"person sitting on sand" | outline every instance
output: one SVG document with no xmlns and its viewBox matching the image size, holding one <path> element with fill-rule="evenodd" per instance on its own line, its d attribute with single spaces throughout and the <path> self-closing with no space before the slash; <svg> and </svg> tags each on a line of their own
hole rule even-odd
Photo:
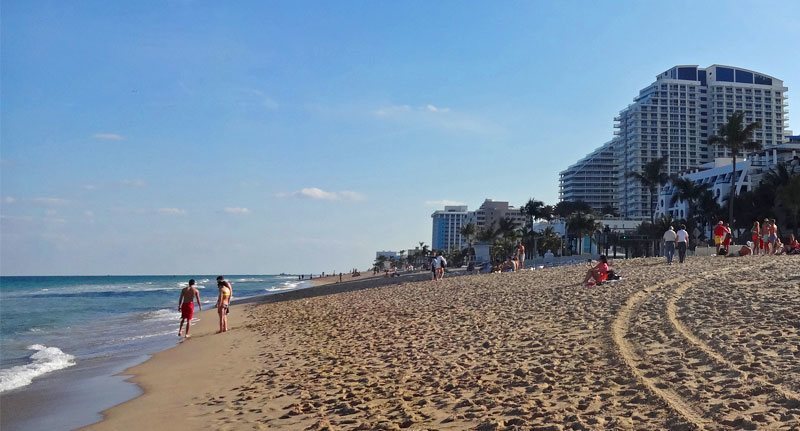
<svg viewBox="0 0 800 431">
<path fill-rule="evenodd" d="M 186 321 L 186 325 L 185 338 L 190 338 L 190 326 L 194 311 L 194 301 L 196 300 L 199 310 L 202 310 L 199 291 L 195 286 L 195 279 L 189 279 L 188 286 L 183 288 L 180 295 L 178 309 L 181 313 L 181 320 L 178 335 L 180 338 L 183 327 L 184 321 Z"/>
<path fill-rule="evenodd" d="M 229 312 L 229 307 L 232 296 L 232 285 L 221 276 L 217 277 L 217 282 L 219 293 L 216 305 L 219 317 L 219 329 L 218 333 L 227 331 L 228 329 L 227 316 Z"/>
<path fill-rule="evenodd" d="M 786 245 L 787 250 L 786 254 L 790 254 L 794 255 L 796 254 L 800 254 L 800 241 L 799 241 L 795 238 L 794 234 L 790 234 L 789 238 Z"/>
<path fill-rule="evenodd" d="M 597 265 L 588 270 L 585 278 L 582 284 L 586 285 L 592 283 L 588 283 L 590 279 L 594 280 L 594 284 L 600 284 L 607 276 L 609 269 L 608 261 L 606 255 L 600 255 Z"/>
</svg>

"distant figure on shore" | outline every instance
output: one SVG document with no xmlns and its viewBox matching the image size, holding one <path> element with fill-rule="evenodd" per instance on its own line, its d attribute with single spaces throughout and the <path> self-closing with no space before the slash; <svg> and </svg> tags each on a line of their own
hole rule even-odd
<svg viewBox="0 0 800 431">
<path fill-rule="evenodd" d="M 685 260 L 689 242 L 689 235 L 686 229 L 686 225 L 682 224 L 679 229 L 676 233 L 676 246 L 679 258 L 679 263 L 684 263 Z"/>
<path fill-rule="evenodd" d="M 339 282 L 342 282 L 342 274 L 340 271 L 339 276 Z"/>
<path fill-rule="evenodd" d="M 230 283 L 225 280 L 223 276 L 217 276 L 217 283 L 219 291 L 216 307 L 219 315 L 219 329 L 218 333 L 225 332 L 228 330 L 227 317 L 229 310 L 230 301 L 232 298 L 232 287 Z"/>
<path fill-rule="evenodd" d="M 518 261 L 518 270 L 524 269 L 525 255 L 525 248 L 521 241 L 519 241 L 516 248 L 516 253 Z"/>
<path fill-rule="evenodd" d="M 677 237 L 676 233 L 673 226 L 669 226 L 668 230 L 664 232 L 663 238 L 664 244 L 664 248 L 666 259 L 668 265 L 672 265 L 673 260 L 674 256 Z"/>
<path fill-rule="evenodd" d="M 609 268 L 607 257 L 604 255 L 600 255 L 598 262 L 598 264 L 588 270 L 585 278 L 582 283 L 583 285 L 590 286 L 593 284 L 599 285 L 600 284 L 607 279 Z M 593 283 L 588 282 L 593 279 Z"/>
<path fill-rule="evenodd" d="M 181 313 L 181 320 L 178 335 L 180 338 L 183 327 L 184 321 L 186 321 L 186 325 L 185 338 L 190 338 L 190 326 L 194 310 L 194 301 L 196 300 L 199 310 L 202 310 L 199 291 L 195 286 L 195 279 L 189 279 L 188 286 L 183 288 L 180 295 L 178 309 Z"/>
</svg>

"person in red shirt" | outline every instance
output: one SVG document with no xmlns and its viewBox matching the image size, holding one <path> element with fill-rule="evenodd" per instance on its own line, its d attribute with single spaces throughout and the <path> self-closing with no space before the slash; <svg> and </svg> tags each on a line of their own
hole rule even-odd
<svg viewBox="0 0 800 431">
<path fill-rule="evenodd" d="M 729 223 L 725 223 L 725 230 L 723 242 L 723 247 L 725 251 L 726 254 L 728 254 L 730 249 L 730 245 L 732 241 L 732 232 Z"/>
<path fill-rule="evenodd" d="M 723 221 L 720 220 L 714 228 L 713 232 L 715 245 L 717 250 L 718 255 L 721 249 L 725 235 L 726 231 L 724 226 Z"/>
</svg>

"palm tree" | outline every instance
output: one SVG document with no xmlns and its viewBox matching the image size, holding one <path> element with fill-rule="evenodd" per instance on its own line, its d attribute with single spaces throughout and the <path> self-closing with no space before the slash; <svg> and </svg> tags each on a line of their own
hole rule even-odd
<svg viewBox="0 0 800 431">
<path fill-rule="evenodd" d="M 793 172 L 788 168 L 786 164 L 778 164 L 764 174 L 760 183 L 776 190 L 790 182 L 793 176 Z"/>
<path fill-rule="evenodd" d="M 678 200 L 687 202 L 687 212 L 684 218 L 688 221 L 694 213 L 696 213 L 698 203 L 702 196 L 704 191 L 708 189 L 708 185 L 697 183 L 687 178 L 683 177 L 673 176 L 671 180 L 672 184 L 675 188 L 677 192 L 671 197 L 670 205 L 674 205 Z"/>
<path fill-rule="evenodd" d="M 777 196 L 792 219 L 793 221 L 793 232 L 797 235 L 798 227 L 798 215 L 800 212 L 800 174 L 792 178 L 789 183 L 778 189 Z"/>
<path fill-rule="evenodd" d="M 545 206 L 542 201 L 534 200 L 532 197 L 522 208 L 522 213 L 530 218 L 531 223 L 535 220 L 543 218 L 543 210 Z"/>
<path fill-rule="evenodd" d="M 665 156 L 660 158 L 652 160 L 644 165 L 641 172 L 628 172 L 627 175 L 635 179 L 644 187 L 648 189 L 651 202 L 650 208 L 651 216 L 651 224 L 653 224 L 655 219 L 655 209 L 657 197 L 657 192 L 658 188 L 665 185 L 669 179 L 668 175 L 664 171 L 668 157 Z"/>
<path fill-rule="evenodd" d="M 593 218 L 580 212 L 577 212 L 571 216 L 567 221 L 567 231 L 575 235 L 578 242 L 578 254 L 580 254 L 582 250 L 582 242 L 584 234 L 588 232 L 593 232 L 596 227 L 596 224 Z"/>
<path fill-rule="evenodd" d="M 469 223 L 467 224 L 461 228 L 460 233 L 462 236 L 466 238 L 470 248 L 472 245 L 472 240 L 476 233 L 476 228 L 474 223 Z"/>
<path fill-rule="evenodd" d="M 509 217 L 505 217 L 499 220 L 497 234 L 502 236 L 505 238 L 515 238 L 518 234 L 517 227 L 513 220 Z"/>
<path fill-rule="evenodd" d="M 738 155 L 745 151 L 749 152 L 760 150 L 762 147 L 760 142 L 750 140 L 752 135 L 755 130 L 761 127 L 760 121 L 756 121 L 745 126 L 744 123 L 744 111 L 735 111 L 729 118 L 727 123 L 720 126 L 717 135 L 708 137 L 708 143 L 728 149 L 732 157 L 732 168 L 730 194 L 728 198 L 729 214 L 728 222 L 733 223 L 734 217 L 734 200 L 736 177 L 736 160 Z"/>
</svg>

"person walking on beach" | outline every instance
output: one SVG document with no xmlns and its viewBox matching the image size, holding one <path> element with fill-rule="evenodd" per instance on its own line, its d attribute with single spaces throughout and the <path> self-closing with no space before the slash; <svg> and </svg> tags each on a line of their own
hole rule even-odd
<svg viewBox="0 0 800 431">
<path fill-rule="evenodd" d="M 669 229 L 665 232 L 663 236 L 665 251 L 666 260 L 668 265 L 672 265 L 672 262 L 674 257 L 677 235 L 675 231 L 673 226 L 669 226 Z"/>
<path fill-rule="evenodd" d="M 679 263 L 684 263 L 688 246 L 689 239 L 689 235 L 684 224 L 682 224 L 679 229 L 676 233 L 676 246 L 679 258 Z"/>
<path fill-rule="evenodd" d="M 219 291 L 216 307 L 219 315 L 219 329 L 218 333 L 225 332 L 228 330 L 227 317 L 229 310 L 230 301 L 232 298 L 232 287 L 230 282 L 226 281 L 222 275 L 216 278 Z"/>
<path fill-rule="evenodd" d="M 438 273 L 438 278 L 440 281 L 443 277 L 447 263 L 447 262 L 442 253 L 443 252 L 439 252 L 437 258 L 439 262 Z"/>
<path fill-rule="evenodd" d="M 524 269 L 525 255 L 525 248 L 521 241 L 517 244 L 516 250 L 518 262 L 518 270 Z"/>
<path fill-rule="evenodd" d="M 196 300 L 199 310 L 202 310 L 199 291 L 195 286 L 195 279 L 190 279 L 187 286 L 182 289 L 179 299 L 178 309 L 181 313 L 181 320 L 178 335 L 180 338 L 183 327 L 184 321 L 186 321 L 186 325 L 185 338 L 190 338 L 190 326 L 194 311 L 194 301 Z"/>
</svg>

